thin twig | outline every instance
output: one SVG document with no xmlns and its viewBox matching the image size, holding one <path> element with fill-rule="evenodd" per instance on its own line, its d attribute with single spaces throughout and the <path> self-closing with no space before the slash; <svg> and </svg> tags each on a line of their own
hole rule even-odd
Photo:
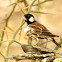
<svg viewBox="0 0 62 62">
<path fill-rule="evenodd" d="M 2 30 L 5 30 L 5 27 L 7 27 L 8 23 L 8 21 L 10 18 L 12 14 L 13 13 L 16 6 L 16 3 L 13 7 L 12 11 L 11 11 L 9 16 L 5 19 L 6 21 L 6 23 L 4 29 Z M 1 40 L 2 42 L 4 35 L 4 31 L 2 32 Z"/>
<path fill-rule="evenodd" d="M 8 6 L 11 6 L 17 3 L 12 3 Z M 22 3 L 24 1 L 17 1 L 18 3 Z"/>
<path fill-rule="evenodd" d="M 9 16 L 8 17 L 7 19 L 6 17 L 6 23 L 4 29 L 5 31 L 5 27 L 9 26 L 8 25 L 8 21 L 10 18 L 15 9 L 16 5 L 16 3 L 13 7 L 12 11 L 11 11 Z M 9 43 L 8 41 L 7 46 L 5 50 L 5 56 L 9 55 L 8 54 L 9 48 Z M 2 41 L 4 36 L 4 32 L 3 30 L 1 38 L 1 43 Z M 7 58 L 6 60 L 5 58 L 4 62 L 8 62 Z"/>
<path fill-rule="evenodd" d="M 6 33 L 5 31 L 7 39 L 8 41 L 8 36 L 7 29 L 6 27 Z"/>
<path fill-rule="evenodd" d="M 40 7 L 39 0 L 38 1 L 38 12 L 40 8 L 39 5 Z"/>
<path fill-rule="evenodd" d="M 4 59 L 5 62 L 7 62 L 7 60 L 5 56 L 0 52 L 0 54 Z"/>
<path fill-rule="evenodd" d="M 7 40 L 2 41 L 2 43 L 7 42 L 12 42 L 10 41 L 15 42 L 20 45 L 21 45 L 21 43 L 15 40 L 11 39 Z"/>
<path fill-rule="evenodd" d="M 21 43 L 15 40 L 13 41 L 20 45 L 23 45 Z"/>
<path fill-rule="evenodd" d="M 14 32 L 14 31 L 11 27 L 7 26 L 8 29 Z"/>
<path fill-rule="evenodd" d="M 48 14 L 55 15 L 52 13 L 48 13 L 36 11 L 30 11 L 30 12 L 42 14 Z"/>
<path fill-rule="evenodd" d="M 6 56 L 4 57 L 8 56 L 8 54 L 10 42 L 7 42 L 7 44 L 4 55 Z M 8 62 L 8 58 L 7 61 Z M 5 61 L 4 60 L 4 62 L 5 62 Z"/>
<path fill-rule="evenodd" d="M 46 0 L 45 1 L 38 3 L 40 4 L 44 4 L 42 3 L 48 2 Z M 34 6 L 38 6 L 38 4 L 34 4 L 36 5 L 32 5 Z"/>
<path fill-rule="evenodd" d="M 20 29 L 21 30 L 23 25 L 24 25 L 25 22 L 22 18 L 22 21 L 20 25 L 16 31 L 13 36 L 13 40 Z M 28 11 L 26 12 L 29 13 L 30 11 L 32 6 L 36 0 L 33 0 L 33 1 L 29 7 Z M 23 12 L 23 14 L 24 14 L 24 13 Z"/>
<path fill-rule="evenodd" d="M 38 3 L 41 4 L 42 4 L 49 1 L 54 1 L 52 0 L 45 0 L 45 1 Z M 38 4 L 34 4 L 33 6 L 38 6 Z"/>
<path fill-rule="evenodd" d="M 4 57 L 8 56 L 9 47 L 11 44 L 11 42 L 7 42 L 7 44 L 4 55 L 6 56 Z M 20 45 L 22 44 L 14 40 L 11 41 L 14 42 L 15 42 L 19 44 Z M 8 59 L 6 59 L 7 61 L 8 62 Z"/>
<path fill-rule="evenodd" d="M 8 17 L 7 19 L 6 17 L 6 24 L 4 28 L 5 31 L 5 27 L 9 26 L 8 25 L 8 22 L 15 9 L 16 5 L 16 3 L 13 7 L 12 11 L 11 11 L 9 16 Z M 5 50 L 5 53 L 4 53 L 6 57 L 8 54 L 9 48 L 9 44 L 11 43 L 8 42 Z M 1 40 L 2 42 L 4 35 L 4 30 L 2 34 Z M 5 62 L 9 62 L 8 61 L 6 58 L 7 61 L 3 61 Z"/>
<path fill-rule="evenodd" d="M 24 26 L 25 21 L 23 19 L 22 22 L 21 22 L 19 27 L 17 29 L 13 36 L 13 40 L 20 29 L 21 31 L 23 24 Z M 25 14 L 21 7 L 20 8 L 23 14 Z M 15 3 L 19 4 L 17 2 Z M 18 6 L 19 6 L 20 5 L 18 5 Z"/>
<path fill-rule="evenodd" d="M 37 4 L 34 4 L 33 7 L 36 6 L 40 5 L 41 4 L 45 3 L 49 1 L 54 1 L 52 0 L 46 0 Z M 25 10 L 30 7 L 28 6 L 23 9 Z"/>
<path fill-rule="evenodd" d="M 25 6 L 26 6 L 27 8 L 28 4 L 26 0 L 23 0 Z"/>
<path fill-rule="evenodd" d="M 28 7 L 28 4 L 26 0 L 23 0 L 25 7 Z M 29 8 L 26 8 L 26 12 L 28 9 Z"/>
<path fill-rule="evenodd" d="M 26 14 L 24 12 L 16 0 L 15 1 L 16 3 L 20 9 L 23 14 Z"/>
<path fill-rule="evenodd" d="M 33 0 L 33 1 L 29 7 L 27 13 L 29 13 L 30 12 L 32 7 L 36 0 Z"/>
<path fill-rule="evenodd" d="M 20 25 L 17 29 L 13 36 L 13 40 L 20 29 L 21 31 L 23 24 L 24 26 L 25 21 L 23 19 Z"/>
<path fill-rule="evenodd" d="M 21 31 L 20 29 L 19 36 L 19 42 L 20 40 L 21 35 Z"/>
</svg>

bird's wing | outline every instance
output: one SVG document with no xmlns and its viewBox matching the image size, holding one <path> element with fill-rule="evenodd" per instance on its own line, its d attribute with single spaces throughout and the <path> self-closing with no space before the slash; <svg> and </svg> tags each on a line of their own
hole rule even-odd
<svg viewBox="0 0 62 62">
<path fill-rule="evenodd" d="M 31 24 L 33 25 L 29 25 L 29 26 L 31 29 L 31 35 L 34 35 L 38 37 L 39 38 L 46 38 L 53 37 L 57 37 L 57 35 L 54 35 L 47 30 L 49 29 L 46 29 L 46 27 L 38 23 L 33 24 L 35 23 Z"/>
</svg>

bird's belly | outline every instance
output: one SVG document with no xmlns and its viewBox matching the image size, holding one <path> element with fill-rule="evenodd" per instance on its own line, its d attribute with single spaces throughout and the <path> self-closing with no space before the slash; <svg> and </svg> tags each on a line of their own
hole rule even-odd
<svg viewBox="0 0 62 62">
<path fill-rule="evenodd" d="M 28 32 L 29 30 L 30 32 L 30 28 L 28 27 L 24 29 L 24 33 L 27 34 Z"/>
</svg>

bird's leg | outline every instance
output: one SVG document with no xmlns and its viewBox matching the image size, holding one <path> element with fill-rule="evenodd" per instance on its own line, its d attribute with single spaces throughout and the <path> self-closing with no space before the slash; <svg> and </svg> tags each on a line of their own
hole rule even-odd
<svg viewBox="0 0 62 62">
<path fill-rule="evenodd" d="M 30 37 L 28 37 L 28 44 L 30 44 Z"/>
<path fill-rule="evenodd" d="M 32 40 L 33 42 L 32 37 L 32 36 L 28 38 L 28 44 L 31 45 L 32 45 Z M 34 37 L 33 37 L 36 42 L 35 46 L 36 44 L 38 47 L 38 43 L 39 39 Z"/>
<path fill-rule="evenodd" d="M 28 40 L 28 44 L 31 45 L 32 44 L 32 40 L 31 39 L 32 37 L 29 37 Z"/>
<path fill-rule="evenodd" d="M 47 43 L 51 41 L 49 38 L 46 38 L 47 42 L 46 41 L 46 46 L 47 48 Z"/>
<path fill-rule="evenodd" d="M 35 38 L 36 43 L 37 41 L 36 45 L 38 46 L 39 39 L 37 38 Z"/>
</svg>

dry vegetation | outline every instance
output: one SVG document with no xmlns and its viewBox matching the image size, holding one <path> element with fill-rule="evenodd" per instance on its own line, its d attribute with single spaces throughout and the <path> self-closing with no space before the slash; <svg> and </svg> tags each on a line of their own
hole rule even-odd
<svg viewBox="0 0 62 62">
<path fill-rule="evenodd" d="M 16 0 L 18 1 L 14 0 L 13 1 L 11 0 L 1 0 L 0 3 L 1 1 L 0 7 L 1 11 L 0 9 L 0 15 L 1 13 L 0 18 L 0 62 L 23 62 L 23 60 L 22 61 L 18 61 L 19 59 L 18 57 L 18 60 L 14 60 L 9 60 L 10 58 L 7 57 L 10 56 L 11 56 L 11 59 L 13 59 L 12 58 L 13 54 L 15 57 L 15 59 L 17 59 L 18 56 L 17 55 L 21 54 L 19 53 L 23 54 L 20 56 L 23 56 L 24 51 L 22 50 L 21 45 L 26 44 L 28 44 L 28 39 L 25 35 L 24 32 L 24 28 L 28 25 L 26 25 L 24 20 L 22 19 L 23 15 L 27 13 L 31 13 L 34 14 L 34 15 L 36 19 L 37 20 L 41 20 L 37 22 L 39 22 L 45 25 L 45 27 L 46 25 L 48 29 L 55 34 L 59 35 L 60 37 L 62 34 L 62 23 L 61 25 L 62 21 L 62 19 L 61 15 L 62 17 L 61 11 L 62 9 L 59 8 L 61 8 L 60 5 L 62 5 L 61 3 L 62 1 L 60 0 L 59 1 L 59 2 L 56 0 L 57 1 L 51 0 L 41 0 L 43 1 L 39 0 Z M 47 47 L 54 50 L 54 49 L 60 51 L 62 51 L 62 48 L 58 48 L 57 45 L 55 48 L 55 46 L 52 42 L 48 42 L 47 45 Z M 61 37 L 58 39 L 56 38 L 60 45 L 61 43 L 62 45 L 62 39 Z M 31 44 L 30 42 L 30 45 L 34 45 L 32 44 L 34 43 L 36 42 L 34 40 Z M 39 57 L 37 54 L 37 56 L 34 54 L 32 55 L 36 57 L 35 58 Z M 25 60 L 24 61 L 24 62 L 27 61 L 29 62 L 29 60 Z M 42 50 L 46 51 L 47 50 L 45 49 L 41 50 L 44 51 Z M 47 52 L 52 51 L 47 49 L 49 51 L 47 51 Z M 62 58 L 62 53 L 61 56 L 58 56 Z M 59 58 L 58 60 L 60 61 L 61 59 Z M 40 42 L 39 45 L 40 46 L 41 46 Z M 31 53 L 30 54 L 27 53 L 29 56 Z M 57 21 L 58 19 L 59 21 L 59 22 Z M 32 39 L 29 40 L 32 41 Z M 54 54 L 51 55 L 54 56 Z M 39 56 L 42 57 L 42 56 L 43 55 Z M 56 53 L 58 52 L 53 52 Z M 31 55 L 30 57 L 32 58 Z M 41 41 L 43 41 L 42 39 Z M 46 52 L 44 53 L 46 54 Z M 27 58 L 29 59 L 29 57 Z M 41 21 L 42 20 L 44 21 Z M 14 59 L 14 56 L 13 58 Z"/>
</svg>

